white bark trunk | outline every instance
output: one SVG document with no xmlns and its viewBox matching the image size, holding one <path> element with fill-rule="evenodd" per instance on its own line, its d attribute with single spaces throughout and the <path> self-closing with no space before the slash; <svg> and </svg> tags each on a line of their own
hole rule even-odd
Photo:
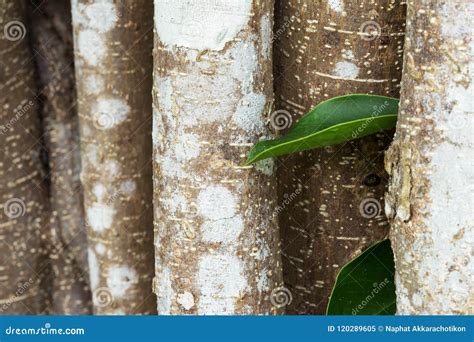
<svg viewBox="0 0 474 342">
<path fill-rule="evenodd" d="M 466 1 L 447 1 L 422 0 L 409 2 L 404 72 L 402 87 L 400 115 L 395 141 L 386 155 L 386 167 L 391 176 L 390 188 L 386 198 L 386 212 L 392 223 L 391 237 L 394 249 L 396 266 L 397 306 L 399 314 L 472 314 L 472 301 L 473 295 L 471 283 L 473 277 L 471 256 L 474 218 L 472 213 L 474 174 L 472 159 L 474 148 L 472 101 L 473 88 L 472 73 L 474 66 L 474 44 L 472 36 L 472 27 L 474 4 Z"/>
<path fill-rule="evenodd" d="M 227 1 L 220 7 L 219 2 L 197 1 L 155 1 L 154 139 L 155 221 L 156 271 L 155 288 L 158 299 L 158 314 L 276 314 L 279 298 L 270 297 L 281 282 L 277 227 L 274 219 L 275 191 L 272 162 L 267 162 L 256 168 L 240 168 L 251 145 L 268 133 L 265 123 L 265 114 L 269 111 L 272 101 L 271 56 L 272 0 Z"/>
</svg>

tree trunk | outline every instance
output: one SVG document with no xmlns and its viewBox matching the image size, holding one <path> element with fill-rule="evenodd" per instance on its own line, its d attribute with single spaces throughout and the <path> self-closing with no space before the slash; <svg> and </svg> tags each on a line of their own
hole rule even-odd
<svg viewBox="0 0 474 342">
<path fill-rule="evenodd" d="M 388 225 L 381 211 L 387 176 L 383 169 L 383 152 L 390 142 L 391 134 L 385 132 L 380 134 L 344 144 L 311 151 L 280 159 L 278 163 L 279 182 L 280 225 L 282 233 L 282 251 L 285 284 L 293 294 L 294 300 L 286 311 L 291 314 L 324 314 L 337 271 L 358 252 L 386 235 L 388 231 Z M 405 8 L 400 0 L 358 1 L 340 0 L 336 1 L 280 0 L 276 9 L 275 42 L 275 90 L 278 115 L 294 122 L 320 102 L 336 96 L 354 93 L 367 93 L 397 97 L 398 93 L 401 69 Z M 275 125 L 278 130 L 288 127 Z"/>
<path fill-rule="evenodd" d="M 278 312 L 281 300 L 289 300 L 281 286 L 277 228 L 274 215 L 276 194 L 272 162 L 268 161 L 251 168 L 241 166 L 250 147 L 260 138 L 268 135 L 265 120 L 272 104 L 271 54 L 272 0 L 234 1 L 230 6 L 219 6 L 220 3 L 155 0 L 154 107 L 153 122 L 156 273 L 155 288 L 158 298 L 158 314 L 273 314 Z"/>
<path fill-rule="evenodd" d="M 471 158 L 474 151 L 472 100 L 473 89 L 472 72 L 474 65 L 474 44 L 472 36 L 472 25 L 474 5 L 468 1 L 447 1 L 421 0 L 408 2 L 408 22 L 400 114 L 395 140 L 386 156 L 386 168 L 391 176 L 389 190 L 386 196 L 386 212 L 392 223 L 391 237 L 395 258 L 398 313 L 431 315 L 444 314 L 472 314 L 472 271 L 471 250 L 473 243 L 472 185 L 474 181 L 474 170 Z"/>
<path fill-rule="evenodd" d="M 151 1 L 141 0 L 119 2 L 104 0 L 91 3 L 85 0 L 74 0 L 72 4 L 74 34 L 76 55 L 75 59 L 81 141 L 82 179 L 88 233 L 90 278 L 93 294 L 94 312 L 98 314 L 151 314 L 156 312 L 155 299 L 151 290 L 153 274 L 152 200 L 151 129 L 151 91 L 153 7 Z"/>
<path fill-rule="evenodd" d="M 22 0 L 0 0 L 0 53 L 1 57 L 0 70 L 0 143 L 2 150 L 0 158 L 0 314 L 41 314 L 45 308 L 44 296 L 40 288 L 42 280 L 42 263 L 43 253 L 41 241 L 42 233 L 47 225 L 46 204 L 47 199 L 43 181 L 44 173 L 41 158 L 42 146 L 40 142 L 41 131 L 36 102 L 36 91 L 33 62 L 26 35 L 26 22 L 27 8 Z"/>
<path fill-rule="evenodd" d="M 79 130 L 75 107 L 74 74 L 72 50 L 72 33 L 69 0 L 43 2 L 40 7 L 32 6 L 31 14 L 32 40 L 38 72 L 41 100 L 40 111 L 42 115 L 44 128 L 44 137 L 48 153 L 50 172 L 51 231 L 49 235 L 49 261 L 51 269 L 52 295 L 50 313 L 57 315 L 78 315 L 91 313 L 91 296 L 88 283 L 87 244 L 84 223 L 82 192 L 79 176 L 80 172 Z"/>
</svg>

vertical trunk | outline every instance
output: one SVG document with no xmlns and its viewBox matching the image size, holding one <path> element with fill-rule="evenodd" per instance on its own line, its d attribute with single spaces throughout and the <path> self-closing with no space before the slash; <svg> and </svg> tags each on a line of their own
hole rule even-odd
<svg viewBox="0 0 474 342">
<path fill-rule="evenodd" d="M 0 54 L 1 58 L 0 69 L 0 145 L 2 149 L 0 158 L 0 314 L 40 314 L 44 309 L 44 299 L 40 290 L 42 268 L 41 261 L 43 252 L 41 248 L 41 236 L 46 223 L 46 195 L 42 181 L 44 174 L 41 161 L 40 124 L 36 106 L 34 68 L 26 34 L 26 7 L 24 1 L 12 0 L 0 0 Z"/>
<path fill-rule="evenodd" d="M 93 296 L 94 311 L 99 314 L 150 314 L 155 312 L 155 299 L 151 290 L 153 274 L 153 252 L 152 203 L 151 148 L 151 91 L 153 7 L 149 0 L 132 0 L 121 2 L 106 0 L 91 2 L 84 0 L 73 0 L 72 5 L 75 48 L 76 77 L 81 140 L 82 182 L 84 190 L 84 202 L 88 231 L 90 279 Z"/>
<path fill-rule="evenodd" d="M 472 314 L 472 271 L 471 250 L 473 243 L 472 185 L 474 181 L 474 170 L 471 157 L 474 151 L 472 100 L 473 89 L 472 70 L 474 66 L 474 44 L 472 36 L 472 27 L 474 4 L 468 1 L 445 1 L 422 0 L 408 2 L 408 22 L 400 114 L 395 141 L 386 155 L 386 169 L 392 177 L 386 199 L 386 212 L 392 224 L 391 237 L 395 258 L 396 272 L 397 306 L 399 314 Z"/>
<path fill-rule="evenodd" d="M 51 271 L 51 314 L 62 315 L 91 314 L 91 297 L 88 285 L 87 248 L 86 236 L 84 228 L 82 194 L 79 177 L 80 163 L 78 120 L 75 108 L 74 74 L 72 50 L 72 34 L 69 2 L 65 0 L 42 3 L 40 7 L 32 7 L 31 19 L 32 23 L 32 39 L 38 73 L 41 99 L 40 111 L 42 115 L 45 133 L 44 137 L 47 149 L 50 169 L 51 225 L 52 229 L 49 235 L 49 260 Z"/>
<path fill-rule="evenodd" d="M 254 168 L 240 167 L 251 145 L 268 134 L 264 118 L 272 103 L 271 55 L 272 0 L 234 1 L 229 3 L 192 1 L 165 1 L 155 0 L 155 42 L 153 138 L 154 150 L 156 278 L 155 283 L 159 314 L 275 314 L 279 305 L 280 267 L 277 230 L 274 214 L 276 196 L 272 162 L 265 162 Z"/>
<path fill-rule="evenodd" d="M 278 163 L 279 179 L 280 226 L 282 233 L 282 249 L 285 284 L 293 294 L 294 299 L 287 311 L 291 314 L 321 314 L 325 312 L 328 297 L 339 268 L 361 249 L 387 235 L 388 225 L 384 216 L 380 214 L 386 183 L 386 175 L 383 169 L 383 152 L 390 140 L 390 134 L 382 133 L 377 135 L 341 145 L 316 150 L 280 159 Z M 356 1 L 342 0 L 333 1 L 281 0 L 277 2 L 275 33 L 275 88 L 277 109 L 295 121 L 315 105 L 332 97 L 352 93 L 370 93 L 397 97 L 400 79 L 405 7 L 400 0 Z M 374 206 L 374 212 L 370 212 L 371 202 Z"/>
</svg>

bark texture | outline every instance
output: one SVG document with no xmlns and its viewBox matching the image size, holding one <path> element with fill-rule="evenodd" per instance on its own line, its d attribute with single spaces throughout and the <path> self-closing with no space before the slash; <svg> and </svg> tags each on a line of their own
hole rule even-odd
<svg viewBox="0 0 474 342">
<path fill-rule="evenodd" d="M 141 0 L 117 2 L 110 0 L 95 1 L 73 0 L 72 6 L 75 48 L 75 60 L 81 142 L 82 180 L 88 232 L 90 279 L 93 296 L 94 312 L 98 314 L 151 314 L 156 312 L 156 300 L 152 292 L 153 265 L 152 190 L 151 139 L 152 36 L 153 8 L 151 1 Z"/>
<path fill-rule="evenodd" d="M 468 1 L 435 1 L 421 0 L 408 2 L 408 19 L 400 113 L 395 140 L 386 156 L 386 168 L 391 178 L 385 209 L 392 226 L 390 234 L 394 250 L 396 270 L 397 305 L 398 313 L 403 315 L 472 314 L 473 291 L 472 287 L 473 269 L 471 251 L 473 243 L 473 218 L 472 207 L 474 172 L 471 158 L 474 151 L 472 100 L 473 89 L 472 70 L 474 66 L 474 43 L 472 35 L 474 4 Z"/>
<path fill-rule="evenodd" d="M 40 97 L 40 111 L 43 121 L 45 143 L 48 152 L 50 188 L 51 226 L 47 241 L 50 267 L 51 297 L 50 314 L 61 315 L 91 314 L 91 295 L 88 283 L 87 244 L 83 210 L 82 193 L 79 176 L 80 172 L 80 152 L 78 119 L 75 106 L 76 102 L 75 96 L 71 17 L 69 1 L 44 1 L 40 7 L 31 6 L 32 41 L 39 79 Z"/>
<path fill-rule="evenodd" d="M 40 141 L 41 130 L 36 101 L 36 88 L 34 76 L 34 66 L 28 42 L 26 28 L 27 7 L 23 1 L 1 0 L 0 5 L 0 130 L 0 145 L 2 149 L 0 158 L 0 314 L 17 314 L 32 315 L 42 313 L 45 307 L 45 300 L 39 285 L 42 281 L 42 261 L 44 254 L 41 242 L 43 232 L 47 223 L 46 206 L 47 199 L 44 185 L 42 181 L 44 176 L 43 165 L 40 157 L 42 148 Z"/>
<path fill-rule="evenodd" d="M 384 237 L 388 231 L 388 224 L 381 210 L 387 177 L 383 168 L 383 153 L 391 139 L 390 131 L 344 144 L 315 150 L 284 158 L 278 160 L 279 184 L 279 208 L 285 285 L 293 295 L 293 301 L 287 308 L 288 314 L 324 314 L 337 271 L 359 251 Z M 275 82 L 276 104 L 280 116 L 288 122 L 294 122 L 318 103 L 336 96 L 354 93 L 366 93 L 398 97 L 401 74 L 405 8 L 401 0 L 358 1 L 340 0 L 336 1 L 278 0 L 276 11 L 276 23 L 274 31 L 275 49 Z M 276 129 L 288 128 L 277 124 Z"/>
<path fill-rule="evenodd" d="M 155 0 L 154 98 L 153 129 L 156 272 L 155 285 L 159 314 L 276 314 L 282 302 L 290 300 L 281 287 L 281 275 L 275 209 L 276 189 L 271 160 L 249 168 L 241 167 L 250 148 L 258 139 L 269 135 L 265 122 L 272 102 L 271 37 L 273 10 L 271 0 L 219 1 L 165 1 Z"/>
</svg>

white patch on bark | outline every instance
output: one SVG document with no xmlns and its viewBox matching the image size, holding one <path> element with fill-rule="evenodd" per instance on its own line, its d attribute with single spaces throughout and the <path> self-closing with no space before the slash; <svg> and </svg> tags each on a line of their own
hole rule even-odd
<svg viewBox="0 0 474 342">
<path fill-rule="evenodd" d="M 184 134 L 178 137 L 178 140 L 174 146 L 175 154 L 176 159 L 181 162 L 188 161 L 198 157 L 200 153 L 200 144 L 198 139 L 196 135 L 188 133 L 184 133 Z"/>
<path fill-rule="evenodd" d="M 103 79 L 101 78 L 97 75 L 88 75 L 86 79 L 85 80 L 85 91 L 89 94 L 98 94 L 103 91 L 105 86 L 104 83 Z"/>
<path fill-rule="evenodd" d="M 116 6 L 112 0 L 100 0 L 90 4 L 79 4 L 77 0 L 73 0 L 71 4 L 72 15 L 74 26 L 78 28 L 76 43 L 79 55 L 81 55 L 87 63 L 97 67 L 106 55 L 106 44 L 104 40 L 104 34 L 115 27 L 118 17 Z"/>
<path fill-rule="evenodd" d="M 106 189 L 104 185 L 99 183 L 98 183 L 96 184 L 95 184 L 92 190 L 93 193 L 96 198 L 99 202 L 103 200 L 106 194 Z"/>
<path fill-rule="evenodd" d="M 256 170 L 268 176 L 272 176 L 274 171 L 274 160 L 273 158 L 269 158 L 257 162 L 255 165 Z"/>
<path fill-rule="evenodd" d="M 120 163 L 115 160 L 109 160 L 105 162 L 104 167 L 108 174 L 117 175 L 120 171 Z"/>
<path fill-rule="evenodd" d="M 124 266 L 118 265 L 120 266 L 111 266 L 108 271 L 107 280 L 107 286 L 111 293 L 114 298 L 118 298 L 122 297 L 126 295 L 128 290 L 132 287 L 138 283 L 138 276 L 136 271 L 130 267 Z"/>
<path fill-rule="evenodd" d="M 178 295 L 177 300 L 178 304 L 179 304 L 186 310 L 190 310 L 195 304 L 194 300 L 194 296 L 189 292 L 185 292 L 183 293 Z"/>
<path fill-rule="evenodd" d="M 203 242 L 228 244 L 230 245 L 236 241 L 244 229 L 244 222 L 240 216 L 235 216 L 237 217 L 215 220 L 217 221 L 205 221 L 201 226 L 202 236 Z"/>
<path fill-rule="evenodd" d="M 94 231 L 98 232 L 102 232 L 106 229 L 110 228 L 112 226 L 113 218 L 115 211 L 111 206 L 100 203 L 93 203 L 87 210 L 87 216 L 88 222 L 90 226 Z"/>
<path fill-rule="evenodd" d="M 263 15 L 265 16 L 262 16 L 260 30 L 262 46 L 262 53 L 264 58 L 268 59 L 270 58 L 272 43 L 272 32 L 273 34 L 272 20 L 267 15 Z"/>
<path fill-rule="evenodd" d="M 98 287 L 100 274 L 99 266 L 96 254 L 95 253 L 90 247 L 88 250 L 88 259 L 89 269 L 90 285 L 93 292 L 97 287 Z"/>
<path fill-rule="evenodd" d="M 344 8 L 343 3 L 342 4 L 341 0 L 328 0 L 328 3 L 332 10 L 338 13 L 339 13 L 343 12 Z"/>
<path fill-rule="evenodd" d="M 172 287 L 171 278 L 171 273 L 169 268 L 164 268 L 161 272 L 157 273 L 156 278 L 156 287 L 155 292 L 157 296 L 157 309 L 159 315 L 171 315 L 171 309 L 172 301 L 175 295 L 174 291 Z"/>
<path fill-rule="evenodd" d="M 120 186 L 120 191 L 126 195 L 131 195 L 135 192 L 136 188 L 136 182 L 133 180 L 125 180 L 127 181 L 123 181 Z"/>
<path fill-rule="evenodd" d="M 234 122 L 236 123 L 238 127 L 248 132 L 254 132 L 258 133 L 262 132 L 265 127 L 265 124 L 263 119 L 262 114 L 264 110 L 266 102 L 266 97 L 262 94 L 249 93 L 239 101 L 236 112 L 233 117 Z"/>
<path fill-rule="evenodd" d="M 77 45 L 78 53 L 82 56 L 86 63 L 94 66 L 98 66 L 106 54 L 106 47 L 100 33 L 92 30 L 83 30 L 78 32 Z"/>
<path fill-rule="evenodd" d="M 198 213 L 208 220 L 220 220 L 233 217 L 235 215 L 237 204 L 237 197 L 227 188 L 221 185 L 210 185 L 200 192 L 197 199 L 198 207 Z"/>
<path fill-rule="evenodd" d="M 96 252 L 100 255 L 104 255 L 105 251 L 106 253 L 106 248 L 104 244 L 102 243 L 97 243 L 95 247 Z"/>
<path fill-rule="evenodd" d="M 337 76 L 343 79 L 347 79 L 348 80 L 357 78 L 359 74 L 359 68 L 353 63 L 352 63 L 345 61 L 339 61 L 341 62 L 337 62 L 334 71 L 335 76 Z"/>
<path fill-rule="evenodd" d="M 114 98 L 100 97 L 97 102 L 92 105 L 91 112 L 93 119 L 100 124 L 100 128 L 104 129 L 108 129 L 113 127 L 125 121 L 127 117 L 130 112 L 130 108 L 126 102 L 122 99 Z"/>
<path fill-rule="evenodd" d="M 186 47 L 191 49 L 204 50 L 222 50 L 227 42 L 232 41 L 235 37 L 246 25 L 250 17 L 252 0 L 242 0 L 230 2 L 226 2 L 224 7 L 219 2 L 195 0 L 168 1 L 164 0 L 155 0 L 155 30 L 160 40 L 167 48 L 178 47 Z"/>
<path fill-rule="evenodd" d="M 199 268 L 197 277 L 197 281 L 201 294 L 198 305 L 198 313 L 201 315 L 227 315 L 235 313 L 235 306 L 237 301 L 248 286 L 246 279 L 243 274 L 243 267 L 242 262 L 236 255 L 204 255 L 199 262 Z"/>
<path fill-rule="evenodd" d="M 352 60 L 354 59 L 354 55 L 352 50 L 345 50 L 342 55 L 343 57 L 344 58 L 348 60 Z"/>
<path fill-rule="evenodd" d="M 79 13 L 84 14 L 79 16 L 80 24 L 91 28 L 103 33 L 108 31 L 114 27 L 118 19 L 115 5 L 113 1 L 109 0 L 99 0 L 94 3 L 86 5 L 80 5 L 79 9 Z"/>
</svg>

